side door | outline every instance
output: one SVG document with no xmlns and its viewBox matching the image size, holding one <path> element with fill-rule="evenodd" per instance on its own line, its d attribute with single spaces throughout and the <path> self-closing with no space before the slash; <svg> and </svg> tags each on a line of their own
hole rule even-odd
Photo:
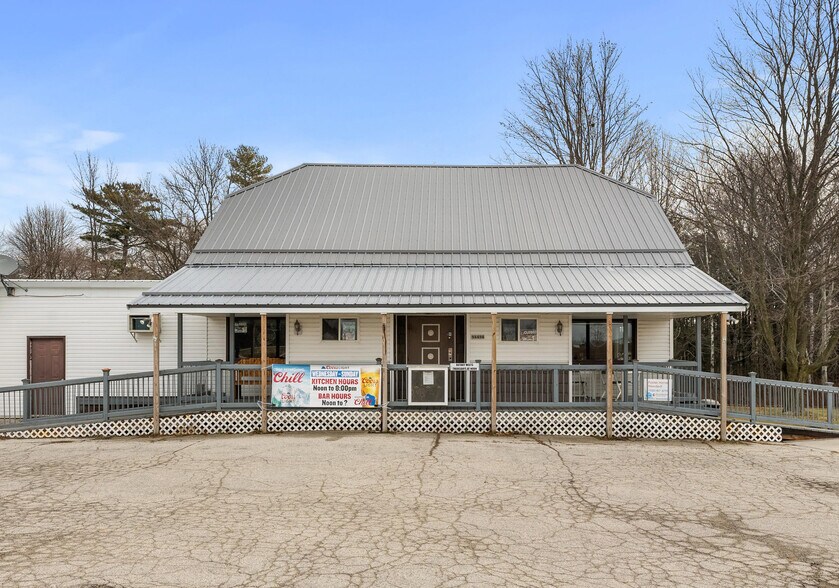
<svg viewBox="0 0 839 588">
<path fill-rule="evenodd" d="M 33 383 L 63 380 L 65 376 L 65 337 L 29 337 L 28 342 L 28 378 Z M 31 391 L 31 413 L 32 417 L 62 415 L 66 414 L 64 387 L 52 387 Z"/>
</svg>

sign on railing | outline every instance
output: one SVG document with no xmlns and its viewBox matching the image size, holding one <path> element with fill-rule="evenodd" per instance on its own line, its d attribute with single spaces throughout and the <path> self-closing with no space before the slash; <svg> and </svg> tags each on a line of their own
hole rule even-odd
<svg viewBox="0 0 839 588">
<path fill-rule="evenodd" d="M 274 406 L 281 407 L 352 408 L 370 408 L 379 406 L 381 370 L 381 366 L 325 366 L 277 364 L 272 366 L 272 386 L 271 401 Z"/>
<path fill-rule="evenodd" d="M 479 371 L 480 367 L 480 363 L 450 363 L 449 368 L 453 371 Z"/>
<path fill-rule="evenodd" d="M 644 393 L 644 401 L 657 401 L 670 402 L 672 399 L 671 380 L 668 378 L 649 378 L 645 380 Z"/>
</svg>

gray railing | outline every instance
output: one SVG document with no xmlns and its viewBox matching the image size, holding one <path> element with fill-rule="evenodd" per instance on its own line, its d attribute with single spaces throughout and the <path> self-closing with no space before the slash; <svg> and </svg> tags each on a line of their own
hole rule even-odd
<svg viewBox="0 0 839 588">
<path fill-rule="evenodd" d="M 70 422 L 87 422 L 150 414 L 153 400 L 153 372 L 114 375 L 104 371 L 99 377 L 19 385 L 0 389 L 0 429 L 28 428 Z M 835 410 L 839 389 L 830 385 L 816 385 L 762 379 L 752 376 L 728 376 L 728 413 L 730 418 L 820 430 L 839 430 L 839 411 Z M 720 411 L 720 374 L 662 365 L 636 364 L 614 365 L 612 386 L 615 410 L 649 410 L 718 416 Z M 499 364 L 497 368 L 497 404 L 499 408 L 602 409 L 606 403 L 606 367 L 601 365 Z M 160 408 L 163 415 L 197 411 L 258 407 L 261 395 L 260 366 L 213 362 L 160 371 Z M 490 407 L 491 385 L 491 366 L 482 363 L 478 372 L 452 371 L 448 373 L 448 408 L 486 410 Z M 396 410 L 408 407 L 407 365 L 389 365 L 388 370 L 389 405 Z M 654 386 L 661 390 L 662 383 L 669 393 L 667 397 L 651 398 L 648 393 Z"/>
<path fill-rule="evenodd" d="M 104 370 L 100 377 L 37 383 L 26 383 L 16 386 L 0 388 L 0 429 L 24 428 L 70 422 L 87 422 L 150 414 L 153 401 L 153 372 L 145 372 L 115 375 Z M 173 414 L 211 409 L 255 407 L 259 405 L 261 390 L 260 366 L 213 363 L 160 371 L 160 414 Z"/>
</svg>

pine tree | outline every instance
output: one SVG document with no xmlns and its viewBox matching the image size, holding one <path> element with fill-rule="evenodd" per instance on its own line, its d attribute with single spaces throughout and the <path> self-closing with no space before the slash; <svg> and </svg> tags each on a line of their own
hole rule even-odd
<svg viewBox="0 0 839 588">
<path fill-rule="evenodd" d="M 268 163 L 268 158 L 260 153 L 257 147 L 244 145 L 240 145 L 233 151 L 228 151 L 226 155 L 228 160 L 230 171 L 228 178 L 232 184 L 239 188 L 243 188 L 268 177 L 274 167 Z"/>
<path fill-rule="evenodd" d="M 148 240 L 147 228 L 154 225 L 159 216 L 160 203 L 158 198 L 138 183 L 122 182 L 114 182 L 103 185 L 100 190 L 90 193 L 88 197 L 92 205 L 84 210 L 78 209 L 81 213 L 94 215 L 95 219 L 103 228 L 100 246 L 100 254 L 103 260 L 107 259 L 115 277 L 123 277 L 131 273 L 138 273 L 131 266 L 131 259 L 133 251 Z"/>
</svg>

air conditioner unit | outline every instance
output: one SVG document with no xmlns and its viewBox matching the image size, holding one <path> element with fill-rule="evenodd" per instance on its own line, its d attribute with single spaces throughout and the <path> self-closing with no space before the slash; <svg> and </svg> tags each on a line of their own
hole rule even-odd
<svg viewBox="0 0 839 588">
<path fill-rule="evenodd" d="M 150 333 L 152 330 L 152 320 L 150 315 L 129 315 L 129 327 L 128 329 L 130 333 Z"/>
</svg>

